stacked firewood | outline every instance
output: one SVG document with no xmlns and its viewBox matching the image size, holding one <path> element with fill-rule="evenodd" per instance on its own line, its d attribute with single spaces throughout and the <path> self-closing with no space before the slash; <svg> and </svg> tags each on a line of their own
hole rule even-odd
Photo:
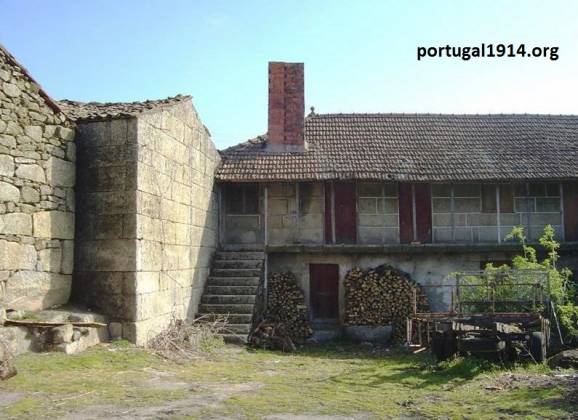
<svg viewBox="0 0 578 420">
<path fill-rule="evenodd" d="M 276 349 L 288 352 L 296 351 L 295 345 L 290 337 L 281 333 L 279 330 L 282 329 L 283 324 L 276 322 L 269 322 L 264 320 L 259 323 L 250 336 L 250 343 L 257 347 L 265 349 Z"/>
<path fill-rule="evenodd" d="M 251 334 L 251 343 L 259 347 L 276 348 L 284 350 L 294 350 L 294 342 L 299 342 L 311 336 L 313 332 L 309 323 L 309 317 L 304 295 L 297 283 L 295 276 L 289 273 L 271 273 L 268 280 L 268 294 L 267 309 L 262 320 Z"/>
<path fill-rule="evenodd" d="M 406 332 L 406 318 L 414 311 L 414 293 L 417 301 L 417 312 L 429 311 L 427 299 L 420 286 L 410 278 L 408 274 L 387 265 L 382 265 L 376 268 L 365 271 L 359 268 L 355 268 L 348 272 L 345 279 L 345 324 L 350 325 L 382 325 L 391 324 L 393 328 L 393 337 L 396 342 L 404 341 Z"/>
<path fill-rule="evenodd" d="M 279 332 L 290 337 L 294 340 L 301 340 L 309 337 L 313 332 L 309 323 L 309 315 L 303 292 L 299 287 L 294 274 L 289 272 L 285 273 L 273 273 L 269 276 L 268 287 L 268 299 L 266 317 L 267 320 L 277 322 L 281 324 Z"/>
</svg>

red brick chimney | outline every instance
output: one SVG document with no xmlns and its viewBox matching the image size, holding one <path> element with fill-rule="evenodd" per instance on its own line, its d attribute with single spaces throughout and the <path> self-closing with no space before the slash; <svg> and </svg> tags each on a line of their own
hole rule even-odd
<svg viewBox="0 0 578 420">
<path fill-rule="evenodd" d="M 268 118 L 268 139 L 267 150 L 275 152 L 297 152 L 305 150 L 304 131 L 304 63 L 269 62 L 269 95 Z"/>
</svg>

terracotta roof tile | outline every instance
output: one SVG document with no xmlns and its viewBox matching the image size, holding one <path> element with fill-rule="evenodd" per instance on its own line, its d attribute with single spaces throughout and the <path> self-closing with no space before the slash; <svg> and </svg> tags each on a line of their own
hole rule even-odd
<svg viewBox="0 0 578 420">
<path fill-rule="evenodd" d="M 429 114 L 319 114 L 305 118 L 305 136 L 309 149 L 302 153 L 268 153 L 264 148 L 266 137 L 262 136 L 222 151 L 222 163 L 216 178 L 222 181 L 325 180 L 331 179 L 400 180 L 431 182 L 486 180 L 524 180 L 544 178 L 578 179 L 578 116 L 532 115 L 451 115 Z"/>
<path fill-rule="evenodd" d="M 161 108 L 179 103 L 183 101 L 190 101 L 192 96 L 180 95 L 158 100 L 150 100 L 139 102 L 115 103 L 108 103 L 90 102 L 86 103 L 68 100 L 57 101 L 60 107 L 73 121 L 99 121 L 113 119 L 126 118 L 147 112 L 155 111 Z"/>
</svg>

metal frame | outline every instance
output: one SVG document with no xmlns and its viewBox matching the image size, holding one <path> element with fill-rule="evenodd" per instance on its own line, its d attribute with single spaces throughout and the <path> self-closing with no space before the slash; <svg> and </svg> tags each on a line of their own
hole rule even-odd
<svg viewBox="0 0 578 420">
<path fill-rule="evenodd" d="M 527 328 L 540 326 L 540 331 L 545 331 L 551 315 L 550 284 L 548 274 L 545 270 L 532 270 L 518 270 L 496 271 L 496 274 L 515 276 L 525 276 L 529 274 L 536 277 L 536 281 L 516 283 L 516 286 L 531 286 L 534 292 L 532 301 L 516 300 L 511 302 L 523 303 L 531 303 L 531 310 L 526 312 L 502 312 L 496 311 L 496 302 L 510 302 L 496 299 L 495 287 L 489 290 L 488 299 L 480 303 L 490 303 L 490 312 L 467 312 L 463 310 L 466 304 L 473 304 L 478 302 L 462 300 L 461 291 L 462 287 L 488 287 L 488 283 L 464 283 L 463 281 L 466 277 L 481 276 L 493 274 L 483 270 L 458 273 L 454 276 L 455 280 L 454 284 L 422 285 L 421 288 L 451 288 L 451 302 L 449 311 L 441 312 L 418 312 L 417 303 L 417 288 L 413 291 L 412 303 L 413 313 L 406 320 L 407 342 L 414 345 L 414 331 L 417 335 L 417 341 L 419 345 L 429 344 L 431 331 L 450 327 L 459 334 L 464 333 L 471 333 L 471 330 L 462 330 L 460 326 L 462 323 L 467 324 L 507 323 L 516 322 Z M 510 339 L 516 339 L 526 334 L 519 333 L 519 337 L 514 333 L 508 332 Z M 538 306 L 539 301 L 543 306 Z"/>
</svg>

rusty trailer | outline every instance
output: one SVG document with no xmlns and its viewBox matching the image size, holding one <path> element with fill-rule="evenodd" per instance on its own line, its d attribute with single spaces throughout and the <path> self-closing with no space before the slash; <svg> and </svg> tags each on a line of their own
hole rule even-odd
<svg viewBox="0 0 578 420">
<path fill-rule="evenodd" d="M 428 347 L 438 360 L 445 360 L 457 354 L 467 355 L 471 354 L 498 361 L 513 361 L 527 358 L 539 362 L 545 360 L 550 341 L 550 317 L 552 313 L 552 305 L 550 301 L 548 273 L 542 270 L 512 270 L 497 269 L 489 271 L 471 272 L 454 274 L 452 283 L 424 287 L 451 288 L 450 310 L 445 312 L 434 312 L 418 313 L 416 303 L 412 314 L 407 320 L 407 341 L 409 345 Z"/>
</svg>

